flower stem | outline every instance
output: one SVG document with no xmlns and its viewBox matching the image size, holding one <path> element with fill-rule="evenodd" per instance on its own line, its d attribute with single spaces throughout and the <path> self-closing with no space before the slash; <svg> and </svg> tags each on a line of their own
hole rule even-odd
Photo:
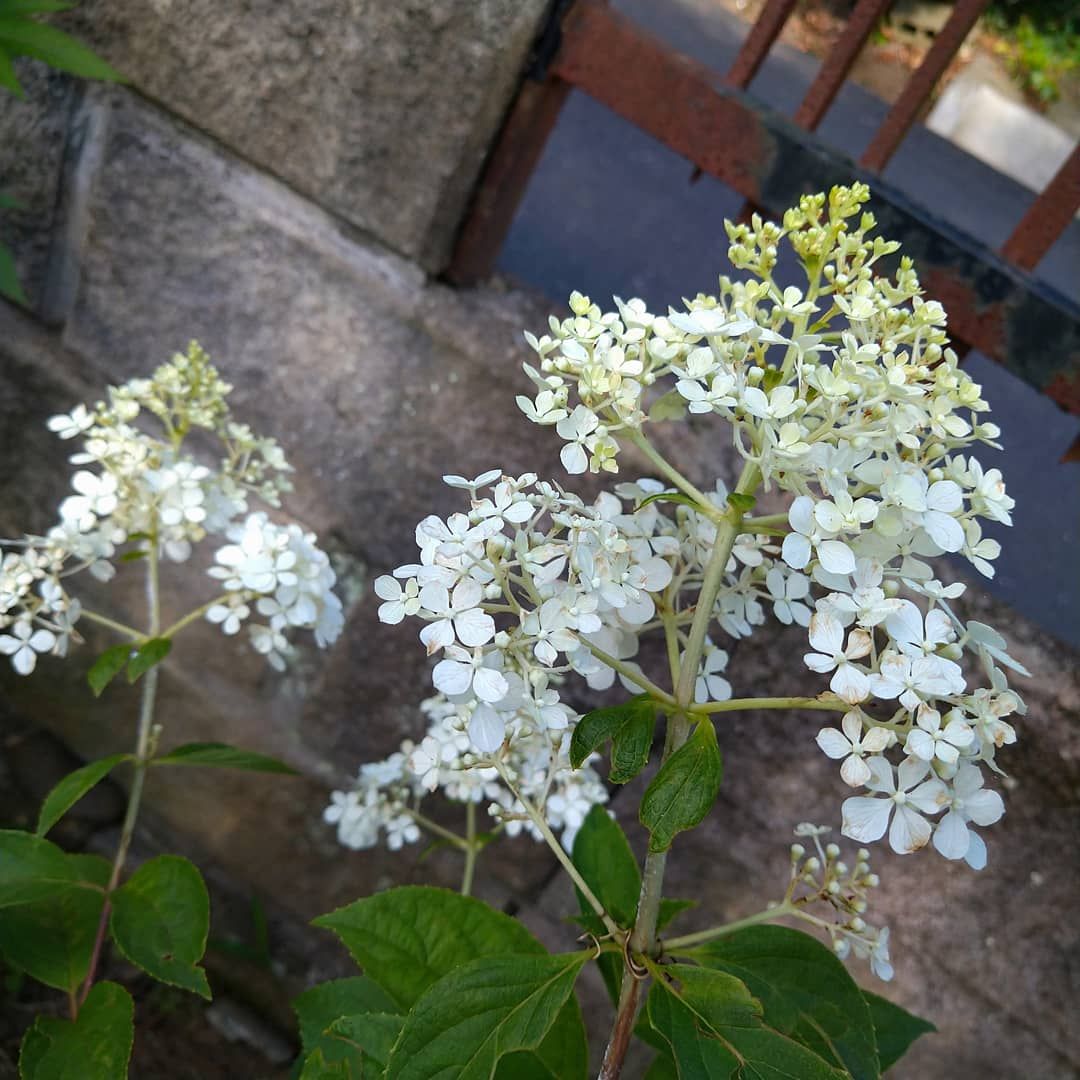
<svg viewBox="0 0 1080 1080">
<path fill-rule="evenodd" d="M 635 431 L 626 431 L 626 437 L 656 468 L 680 490 L 694 500 L 702 514 L 714 520 L 720 520 L 724 512 L 715 506 L 708 496 L 699 489 L 680 473 L 652 446 L 642 433 Z"/>
<path fill-rule="evenodd" d="M 476 804 L 470 800 L 466 805 L 467 832 L 466 836 L 465 863 L 460 893 L 464 896 L 469 896 L 472 889 L 476 863 L 480 848 L 476 839 Z"/>
<path fill-rule="evenodd" d="M 675 706 L 675 700 L 671 695 L 649 679 L 639 669 L 629 666 L 583 638 L 579 638 L 580 642 L 589 650 L 592 655 L 643 690 L 659 702 L 666 705 Z"/>
<path fill-rule="evenodd" d="M 224 597 L 219 596 L 214 598 L 190 612 L 160 632 L 159 637 L 170 638 L 190 624 L 200 618 L 212 607 L 220 603 Z"/>
<path fill-rule="evenodd" d="M 816 697 L 789 697 L 735 698 L 722 701 L 693 705 L 688 708 L 689 713 L 699 715 L 748 710 L 802 709 L 847 712 L 853 707 L 839 700 L 822 700 Z"/>
<path fill-rule="evenodd" d="M 688 949 L 731 934 L 743 929 L 797 913 L 787 901 L 776 906 L 741 919 L 693 933 L 663 941 L 664 951 L 669 954 L 679 950 Z"/>
<path fill-rule="evenodd" d="M 662 762 L 685 743 L 691 729 L 690 713 L 698 670 L 708 627 L 734 542 L 742 529 L 743 515 L 731 505 L 719 521 L 714 545 L 706 567 L 675 688 L 675 702 L 679 711 L 670 717 Z M 636 920 L 629 942 L 629 951 L 649 956 L 655 949 L 657 924 L 667 852 L 648 853 L 644 866 Z M 625 989 L 627 981 L 638 982 L 637 976 L 628 964 L 624 974 L 624 992 L 620 997 L 617 1014 L 605 1054 L 601 1077 L 605 1080 L 618 1080 L 628 1046 L 640 993 Z M 734 491 L 740 494 L 752 494 L 761 482 L 761 473 L 754 462 L 746 462 Z M 706 715 L 699 722 L 712 723 Z"/>
<path fill-rule="evenodd" d="M 155 666 L 150 668 L 143 677 L 133 775 L 119 841 L 105 893 L 104 901 L 88 969 L 78 1000 L 80 1006 L 84 1003 L 95 979 L 103 948 L 111 909 L 111 896 L 117 889 L 133 836 L 147 771 L 156 741 L 154 714 L 159 669 Z M 147 562 L 146 597 L 149 614 L 149 628 L 146 637 L 156 638 L 160 631 L 160 596 L 156 539 L 150 543 Z"/>
<path fill-rule="evenodd" d="M 529 818 L 537 828 L 558 860 L 598 917 L 602 920 L 608 932 L 616 939 L 620 938 L 622 932 L 577 869 L 543 816 L 524 796 L 516 787 L 503 763 L 497 759 L 492 759 L 492 764 L 495 768 L 511 793 L 521 804 Z"/>
<path fill-rule="evenodd" d="M 80 613 L 79 619 L 85 619 L 113 630 L 137 642 L 143 641 L 146 635 L 136 629 L 116 620 L 89 610 L 83 609 Z"/>
<path fill-rule="evenodd" d="M 406 810 L 407 814 L 415 823 L 426 831 L 463 851 L 467 850 L 467 841 L 461 836 L 442 826 L 416 811 Z"/>
</svg>

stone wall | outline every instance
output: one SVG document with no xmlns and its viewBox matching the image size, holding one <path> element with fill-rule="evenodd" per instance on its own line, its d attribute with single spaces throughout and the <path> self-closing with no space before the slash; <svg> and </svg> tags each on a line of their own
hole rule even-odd
<svg viewBox="0 0 1080 1080">
<path fill-rule="evenodd" d="M 340 571 L 349 614 L 345 635 L 329 653 L 308 650 L 285 676 L 207 627 L 184 638 L 164 666 L 160 715 L 170 743 L 215 738 L 282 756 L 301 771 L 295 779 L 181 770 L 154 774 L 140 844 L 188 853 L 218 882 L 215 918 L 238 896 L 258 896 L 273 915 L 275 942 L 295 984 L 342 969 L 337 949 L 302 926 L 312 916 L 393 881 L 457 882 L 456 857 L 345 853 L 319 818 L 330 788 L 422 726 L 416 706 L 430 680 L 411 628 L 379 628 L 369 580 L 409 557 L 415 521 L 455 505 L 439 476 L 491 467 L 561 476 L 554 439 L 519 419 L 511 399 L 521 389 L 522 328 L 543 326 L 548 301 L 498 284 L 462 293 L 435 283 L 484 152 L 513 88 L 542 5 L 539 1 L 254 3 L 226 15 L 220 5 L 92 0 L 66 18 L 133 80 L 129 88 L 83 87 L 28 66 L 28 99 L 0 112 L 0 186 L 24 201 L 11 233 L 32 304 L 28 313 L 0 302 L 0 536 L 46 527 L 66 480 L 66 448 L 44 429 L 44 418 L 154 365 L 196 337 L 234 385 L 237 414 L 283 442 L 298 472 L 287 510 L 321 535 Z M 970 605 L 1019 640 L 1019 656 L 1034 672 L 1025 740 L 1009 758 L 1009 814 L 991 837 L 991 867 L 981 876 L 929 856 L 903 860 L 881 853 L 882 907 L 894 928 L 898 1001 L 938 1018 L 951 1051 L 929 1040 L 896 1076 L 929 1080 L 990 1076 L 1052 1080 L 1078 1073 L 1080 1042 L 1066 1015 L 1080 978 L 1080 944 L 1069 900 L 1080 892 L 1080 872 L 1070 855 L 1080 821 L 1080 666 L 1075 655 L 975 591 Z M 700 922 L 747 913 L 783 876 L 790 828 L 804 818 L 835 819 L 843 794 L 833 768 L 812 746 L 815 721 L 748 715 L 722 725 L 726 785 L 708 825 L 675 846 L 670 895 L 701 898 Z M 44 660 L 36 677 L 17 680 L 0 664 L 0 711 L 9 780 L 38 796 L 51 772 L 68 768 L 63 749 L 28 730 L 39 723 L 77 755 L 94 757 L 130 745 L 133 697 L 119 686 L 95 703 L 83 689 L 84 664 Z M 569 895 L 545 849 L 519 841 L 485 867 L 484 897 L 517 910 L 555 947 L 570 947 L 573 935 L 554 914 L 569 910 Z M 800 633 L 785 633 L 740 647 L 731 667 L 741 695 L 797 692 L 807 684 L 788 661 L 804 649 Z M 668 433 L 665 451 L 701 482 L 731 472 L 730 447 L 690 429 Z M 108 801 L 73 814 L 78 843 L 107 844 Z M 169 579 L 167 604 L 178 608 L 205 580 L 194 566 Z M 135 601 L 125 588 L 108 588 L 99 603 L 121 618 Z M 613 802 L 636 844 L 632 787 Z M 5 793 L 2 812 L 26 813 Z"/>
</svg>

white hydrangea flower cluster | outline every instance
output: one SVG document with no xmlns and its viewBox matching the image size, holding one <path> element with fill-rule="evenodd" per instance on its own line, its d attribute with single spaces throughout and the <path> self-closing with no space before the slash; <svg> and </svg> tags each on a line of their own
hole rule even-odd
<svg viewBox="0 0 1080 1080">
<path fill-rule="evenodd" d="M 0 632 L 0 651 L 10 656 L 16 672 L 30 674 L 40 653 L 65 656 L 75 622 L 85 612 L 68 591 L 68 579 L 84 570 L 103 582 L 113 578 L 118 563 L 155 556 L 179 563 L 191 558 L 193 545 L 213 535 L 232 541 L 219 549 L 211 575 L 222 580 L 224 594 L 203 607 L 207 617 L 231 634 L 254 612 L 267 620 L 248 624 L 253 647 L 279 669 L 290 647 L 285 633 L 291 629 L 311 629 L 323 647 L 338 637 L 343 623 L 341 603 L 332 590 L 336 578 L 314 537 L 294 525 L 278 526 L 262 512 L 249 513 L 249 499 L 256 498 L 277 508 L 281 494 L 290 490 L 289 466 L 278 443 L 231 419 L 226 399 L 232 388 L 222 380 L 203 350 L 195 343 L 146 378 L 108 389 L 108 400 L 49 419 L 48 427 L 64 440 L 82 438 L 82 449 L 69 459 L 78 467 L 72 478 L 73 493 L 60 502 L 59 521 L 46 536 L 0 542 L 9 549 L 0 565 Z M 216 469 L 200 463 L 185 439 L 201 430 L 216 439 L 220 459 Z"/>
<path fill-rule="evenodd" d="M 361 765 L 354 788 L 333 792 L 323 820 L 336 826 L 339 842 L 352 849 L 369 849 L 379 844 L 380 834 L 390 851 L 421 839 L 420 809 L 423 797 L 439 790 L 452 802 L 485 806 L 497 823 L 495 829 L 513 837 L 524 831 L 540 842 L 542 835 L 517 798 L 503 782 L 496 767 L 477 754 L 466 731 L 470 710 L 440 694 L 422 702 L 421 707 L 430 724 L 421 742 L 404 741 L 399 751 L 383 761 Z M 568 851 L 591 806 L 608 801 L 606 789 L 589 762 L 580 769 L 572 769 L 567 754 L 569 730 L 538 727 L 534 715 L 524 708 L 512 718 L 513 732 L 509 750 L 500 760 L 518 793 L 542 812 Z"/>
</svg>

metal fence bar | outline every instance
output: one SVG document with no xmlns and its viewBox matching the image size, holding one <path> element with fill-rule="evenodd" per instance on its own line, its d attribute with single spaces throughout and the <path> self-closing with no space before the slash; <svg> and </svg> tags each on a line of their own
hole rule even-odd
<svg viewBox="0 0 1080 1080">
<path fill-rule="evenodd" d="M 631 21 L 593 0 L 579 0 L 566 19 L 562 44 L 551 71 L 775 215 L 794 203 L 803 194 L 858 180 L 873 184 L 874 208 L 883 234 L 902 239 L 906 253 L 916 261 L 927 294 L 948 307 L 952 335 L 999 362 L 1073 413 L 1080 414 L 1080 308 L 1052 289 L 1015 268 L 985 246 L 914 205 L 887 182 L 872 176 L 775 113 L 755 104 L 739 92 L 723 86 L 714 72 L 657 41 Z"/>
<path fill-rule="evenodd" d="M 795 123 L 809 131 L 815 130 L 823 119 L 870 35 L 894 0 L 859 0 L 848 20 L 843 33 L 827 54 L 816 77 L 794 116 Z"/>
<path fill-rule="evenodd" d="M 957 0 L 952 14 L 932 45 L 919 68 L 913 73 L 900 96 L 894 104 L 860 161 L 861 166 L 876 172 L 882 171 L 916 119 L 919 112 L 982 12 L 988 6 L 989 0 Z"/>
<path fill-rule="evenodd" d="M 742 89 L 748 87 L 783 28 L 795 6 L 796 0 L 767 0 L 766 4 L 753 25 L 725 79 L 728 85 Z"/>
<path fill-rule="evenodd" d="M 1026 270 L 1032 270 L 1050 249 L 1080 208 L 1080 143 L 1078 143 L 1051 181 L 1028 210 L 1006 242 L 1001 252 L 1004 258 Z M 1080 266 L 1075 270 L 1080 276 Z"/>
<path fill-rule="evenodd" d="M 457 240 L 451 261 L 443 275 L 450 281 L 460 285 L 474 284 L 490 275 L 519 205 L 571 87 L 561 79 L 550 74 L 541 82 L 526 80 L 507 116 L 473 197 L 472 204 Z"/>
</svg>

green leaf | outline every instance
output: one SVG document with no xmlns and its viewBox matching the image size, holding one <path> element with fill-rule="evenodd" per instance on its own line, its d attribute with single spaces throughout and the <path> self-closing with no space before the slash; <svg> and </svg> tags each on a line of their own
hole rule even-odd
<svg viewBox="0 0 1080 1080">
<path fill-rule="evenodd" d="M 545 1038 L 536 1050 L 510 1053 L 501 1060 L 495 1074 L 495 1080 L 583 1080 L 588 1075 L 589 1055 L 587 1039 L 579 1005 L 575 996 L 571 995 L 566 1001 Z"/>
<path fill-rule="evenodd" d="M 132 757 L 128 754 L 115 754 L 97 761 L 91 762 L 69 774 L 56 784 L 44 800 L 40 813 L 36 831 L 36 836 L 43 837 L 64 814 L 90 790 L 100 782 L 118 764 Z"/>
<path fill-rule="evenodd" d="M 0 42 L 11 55 L 32 57 L 43 61 L 53 67 L 84 78 L 108 81 L 124 81 L 122 76 L 85 46 L 69 35 L 49 25 L 15 15 L 0 16 Z"/>
<path fill-rule="evenodd" d="M 170 652 L 172 645 L 171 639 L 165 638 L 153 638 L 142 644 L 128 662 L 127 673 L 129 683 L 134 683 L 149 670 L 161 662 Z"/>
<path fill-rule="evenodd" d="M 593 805 L 574 839 L 572 858 L 574 865 L 608 912 L 620 927 L 627 928 L 633 925 L 641 886 L 640 872 L 627 838 L 618 824 L 601 805 Z M 582 912 L 587 915 L 593 913 L 591 908 L 579 894 Z"/>
<path fill-rule="evenodd" d="M 133 649 L 132 644 L 121 644 L 109 648 L 99 655 L 86 675 L 94 696 L 98 697 L 132 657 Z"/>
<path fill-rule="evenodd" d="M 677 1067 L 669 1053 L 659 1053 L 654 1059 L 645 1073 L 643 1080 L 678 1080 L 679 1075 Z"/>
<path fill-rule="evenodd" d="M 917 1038 L 925 1034 L 936 1032 L 936 1027 L 931 1023 L 910 1013 L 879 995 L 863 990 L 862 994 L 868 1006 L 876 1034 L 877 1048 L 883 1073 L 893 1066 L 907 1051 Z"/>
<path fill-rule="evenodd" d="M 15 210 L 24 209 L 24 204 L 12 196 L 4 192 L 0 192 L 0 210 Z"/>
<path fill-rule="evenodd" d="M 313 925 L 334 931 L 366 974 L 381 986 L 403 1011 L 409 1009 L 431 984 L 473 959 L 507 953 L 546 955 L 546 950 L 521 923 L 475 899 L 442 889 L 424 886 L 404 886 L 367 897 L 314 920 Z"/>
<path fill-rule="evenodd" d="M 28 305 L 29 301 L 20 283 L 17 270 L 12 253 L 5 245 L 0 244 L 0 294 L 11 300 L 23 305 Z M 13 89 L 10 79 L 5 77 L 5 69 L 11 65 L 0 49 L 0 86 L 6 86 L 9 90 Z"/>
<path fill-rule="evenodd" d="M 61 0 L 0 0 L 0 17 L 65 11 L 71 9 L 75 4 Z"/>
<path fill-rule="evenodd" d="M 203 879 L 195 866 L 181 856 L 163 855 L 146 862 L 113 894 L 110 928 L 117 946 L 127 959 L 158 980 L 193 992 L 209 1000 L 211 995 L 204 971 L 196 965 L 204 954 L 209 926 L 209 899 Z"/>
<path fill-rule="evenodd" d="M 380 1013 L 394 1013 L 398 1007 L 381 987 L 366 975 L 323 982 L 300 995 L 291 1003 L 299 1022 L 301 1043 L 305 1054 L 309 1053 L 316 1047 L 322 1034 L 333 1022 L 341 1017 L 369 1012 Z"/>
<path fill-rule="evenodd" d="M 24 1038 L 19 1059 L 20 1077 L 24 1080 L 124 1080 L 133 1042 L 133 1002 L 126 990 L 114 983 L 106 981 L 92 987 L 74 1022 L 39 1015 Z"/>
<path fill-rule="evenodd" d="M 67 855 L 68 866 L 82 879 L 98 888 L 59 887 L 49 896 L 35 902 L 6 908 L 0 922 L 0 953 L 9 965 L 58 990 L 71 991 L 81 985 L 87 974 L 104 902 L 104 889 L 112 869 L 106 859 L 90 855 Z"/>
<path fill-rule="evenodd" d="M 668 850 L 676 833 L 695 827 L 711 809 L 719 789 L 722 775 L 722 760 L 711 721 L 704 717 L 686 743 L 671 755 L 661 767 L 644 794 L 639 810 L 640 821 L 650 832 L 649 850 L 654 853 Z"/>
<path fill-rule="evenodd" d="M 880 1070 L 871 1014 L 859 988 L 835 954 L 811 936 L 784 926 L 750 927 L 693 950 L 692 957 L 713 970 L 722 971 L 740 979 L 763 1005 L 765 1021 L 772 1027 L 798 1041 L 835 1066 L 847 1069 L 855 1080 L 878 1080 Z"/>
<path fill-rule="evenodd" d="M 363 1073 L 356 1072 L 350 1062 L 341 1060 L 329 1063 L 322 1048 L 317 1048 L 304 1060 L 302 1069 L 297 1080 L 359 1080 Z"/>
<path fill-rule="evenodd" d="M 613 737 L 609 781 L 623 785 L 636 777 L 648 763 L 654 735 L 656 712 L 654 704 L 650 700 L 646 705 L 635 709 L 630 719 Z"/>
<path fill-rule="evenodd" d="M 667 926 L 680 914 L 697 906 L 697 901 L 681 900 L 662 898 L 659 907 L 657 925 L 657 931 L 662 930 Z"/>
<path fill-rule="evenodd" d="M 340 1077 L 349 1079 L 383 1074 L 406 1017 L 398 1014 L 365 1012 L 336 1019 L 319 1036 L 317 1044 L 305 1059 L 301 1080 L 306 1077 L 322 1080 Z"/>
<path fill-rule="evenodd" d="M 87 891 L 100 894 L 102 890 L 92 881 L 87 881 L 84 876 L 86 863 L 82 860 L 68 855 L 49 841 L 20 830 L 0 830 L 0 909 L 54 899 L 57 890 L 70 889 Z"/>
<path fill-rule="evenodd" d="M 655 719 L 655 703 L 646 693 L 634 697 L 616 706 L 593 710 L 583 716 L 575 727 L 571 738 L 570 755 L 571 763 L 574 768 L 580 768 L 588 756 L 606 742 L 615 739 L 629 725 L 635 726 L 635 733 L 629 737 L 631 746 L 638 746 L 646 722 L 649 728 L 649 741 L 651 746 L 651 732 Z M 629 746 L 626 752 L 633 757 Z"/>
<path fill-rule="evenodd" d="M 575 981 L 588 955 L 576 953 L 557 956 L 509 955 L 481 957 L 450 973 L 428 988 L 409 1013 L 385 1073 L 386 1080 L 424 1080 L 452 1076 L 460 1080 L 489 1080 L 500 1058 L 517 1050 L 538 1049 L 572 992 Z"/>
<path fill-rule="evenodd" d="M 727 497 L 727 502 L 739 513 L 745 513 L 751 510 L 756 504 L 756 497 L 749 494 L 737 492 L 732 492 Z"/>
<path fill-rule="evenodd" d="M 680 420 L 685 417 L 687 409 L 687 401 L 675 388 L 664 394 L 655 401 L 648 411 L 648 418 L 654 422 L 661 422 L 671 420 Z"/>
<path fill-rule="evenodd" d="M 0 46 L 0 86 L 8 90 L 20 99 L 24 98 L 25 94 L 17 76 L 11 57 Z M 0 292 L 6 292 L 2 267 L 5 257 L 10 262 L 11 258 L 10 253 L 6 247 L 0 244 Z M 14 275 L 14 264 L 10 263 L 9 271 Z M 15 286 L 18 287 L 18 280 L 15 276 Z M 12 295 L 12 299 L 22 299 Z"/>
<path fill-rule="evenodd" d="M 232 747 L 224 743 L 208 742 L 183 744 L 152 761 L 154 765 L 219 767 L 280 774 L 297 775 L 297 771 L 283 762 L 267 755 Z"/>
<path fill-rule="evenodd" d="M 671 1045 L 680 1077 L 752 1077 L 757 1080 L 844 1080 L 848 1074 L 835 1068 L 813 1052 L 762 1021 L 761 1006 L 742 981 L 724 972 L 676 963 L 662 968 L 662 978 L 651 989 L 647 1005 L 650 1022 Z"/>
</svg>

